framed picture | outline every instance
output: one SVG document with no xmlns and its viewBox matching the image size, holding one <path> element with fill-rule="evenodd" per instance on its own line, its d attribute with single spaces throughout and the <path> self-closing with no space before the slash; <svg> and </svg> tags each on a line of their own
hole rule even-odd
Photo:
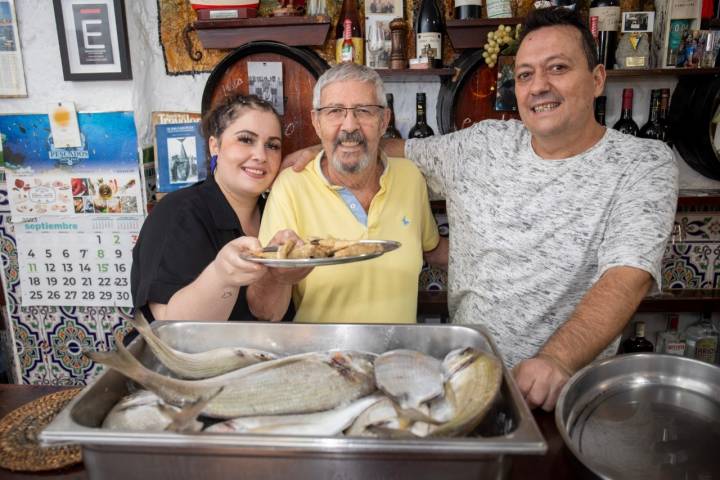
<svg viewBox="0 0 720 480">
<path fill-rule="evenodd" d="M 0 0 L 0 59 L 2 66 L 3 72 L 0 76 L 0 97 L 26 97 L 27 95 L 22 57 L 20 47 L 17 20 L 15 13 L 14 0 Z"/>
<path fill-rule="evenodd" d="M 247 66 L 249 87 L 249 93 L 257 96 L 271 103 L 279 115 L 284 115 L 284 96 L 282 66 L 282 62 L 247 62 Z"/>
<path fill-rule="evenodd" d="M 70 81 L 124 80 L 132 78 L 130 63 L 125 13 L 123 0 L 53 0 L 64 80 Z"/>
<path fill-rule="evenodd" d="M 626 33 L 624 32 L 652 33 L 654 25 L 655 12 L 622 12 L 622 17 L 621 32 Z"/>
<path fill-rule="evenodd" d="M 398 17 L 403 17 L 403 0 L 366 0 L 365 5 L 365 15 L 367 16 L 375 14 L 382 14 L 393 15 L 393 18 Z"/>
</svg>

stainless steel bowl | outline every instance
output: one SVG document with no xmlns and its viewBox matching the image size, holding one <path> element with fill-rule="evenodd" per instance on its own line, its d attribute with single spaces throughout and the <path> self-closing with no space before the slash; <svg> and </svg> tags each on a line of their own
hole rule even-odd
<svg viewBox="0 0 720 480">
<path fill-rule="evenodd" d="M 556 407 L 555 416 L 557 427 L 568 447 L 585 466 L 603 479 L 720 479 L 720 367 L 683 357 L 653 354 L 630 354 L 596 362 L 577 372 L 563 388 Z"/>
</svg>

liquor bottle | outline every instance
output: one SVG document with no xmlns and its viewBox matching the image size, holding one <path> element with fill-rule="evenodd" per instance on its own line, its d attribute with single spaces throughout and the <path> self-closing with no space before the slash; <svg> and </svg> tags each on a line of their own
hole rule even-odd
<svg viewBox="0 0 720 480">
<path fill-rule="evenodd" d="M 402 138 L 400 133 L 397 129 L 395 125 L 394 102 L 393 94 L 390 93 L 386 94 L 387 105 L 390 110 L 391 114 L 389 123 L 387 128 L 385 132 L 382 137 L 388 139 L 396 138 L 398 139 Z"/>
<path fill-rule="evenodd" d="M 604 65 L 608 70 L 614 68 L 615 60 L 615 52 L 621 24 L 621 12 L 618 0 L 592 0 L 589 11 L 591 30 L 596 37 L 599 62 Z"/>
<path fill-rule="evenodd" d="M 665 88 L 661 89 L 661 93 L 659 115 L 659 120 L 661 125 L 663 129 L 663 134 L 661 139 L 669 145 L 671 145 L 670 128 L 668 117 L 668 113 L 670 94 L 670 89 Z"/>
<path fill-rule="evenodd" d="M 635 323 L 635 336 L 627 339 L 622 344 L 622 353 L 654 352 L 654 347 L 652 343 L 645 338 L 645 323 L 640 321 Z"/>
<path fill-rule="evenodd" d="M 351 52 L 353 62 L 363 65 L 364 46 L 362 30 L 358 14 L 358 9 L 356 0 L 344 0 L 342 5 L 341 10 L 336 27 L 335 38 L 336 40 L 335 59 L 337 63 L 343 62 L 343 52 L 345 52 L 346 58 L 350 49 L 350 45 L 352 45 Z M 346 34 L 348 22 L 349 22 L 349 35 L 346 39 Z"/>
<path fill-rule="evenodd" d="M 684 356 L 686 347 L 686 343 L 682 340 L 678 331 L 679 315 L 676 313 L 670 313 L 668 319 L 667 330 L 659 333 L 658 336 L 657 347 L 656 351 L 660 353 L 679 356 Z"/>
<path fill-rule="evenodd" d="M 442 68 L 442 46 L 443 16 L 436 0 L 422 0 L 415 19 L 416 49 L 416 58 L 433 56 L 432 68 Z"/>
<path fill-rule="evenodd" d="M 466 20 L 467 19 L 480 19 L 482 16 L 482 0 L 455 0 L 454 3 L 455 7 L 454 11 L 456 19 Z"/>
<path fill-rule="evenodd" d="M 426 98 L 425 93 L 417 93 L 416 100 L 416 122 L 409 132 L 408 138 L 422 138 L 434 135 L 434 133 L 430 126 L 426 122 Z"/>
<path fill-rule="evenodd" d="M 718 349 L 718 333 L 715 329 L 711 321 L 711 315 L 708 313 L 704 313 L 699 321 L 687 328 L 683 335 L 687 346 L 685 353 L 686 357 L 694 358 L 709 363 L 715 363 Z"/>
<path fill-rule="evenodd" d="M 616 122 L 613 128 L 623 133 L 637 136 L 639 131 L 638 126 L 632 118 L 633 102 L 633 88 L 625 88 L 623 92 L 622 111 L 620 119 Z"/>
<path fill-rule="evenodd" d="M 595 108 L 594 112 L 596 121 L 601 125 L 604 126 L 606 125 L 605 119 L 606 111 L 606 102 L 607 96 L 600 96 L 595 99 Z"/>
<path fill-rule="evenodd" d="M 646 124 L 641 129 L 638 137 L 658 140 L 662 140 L 664 135 L 664 128 L 660 122 L 659 113 L 661 98 L 661 90 L 654 89 L 651 93 L 651 98 L 649 114 L 649 118 Z"/>
</svg>

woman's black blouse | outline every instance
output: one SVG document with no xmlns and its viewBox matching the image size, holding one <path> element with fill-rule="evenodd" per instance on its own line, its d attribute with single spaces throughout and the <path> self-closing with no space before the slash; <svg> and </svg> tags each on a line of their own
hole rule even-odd
<svg viewBox="0 0 720 480">
<path fill-rule="evenodd" d="M 131 289 L 135 307 L 140 308 L 148 320 L 154 319 L 148 306 L 150 302 L 167 304 L 174 293 L 194 281 L 214 259 L 219 251 L 229 242 L 244 235 L 239 220 L 211 175 L 206 180 L 166 195 L 154 208 L 144 223 L 133 251 L 133 261 L 131 273 Z M 246 287 L 242 287 L 230 316 L 229 320 L 252 320 L 256 318 L 250 313 L 246 297 Z M 264 198 L 259 198 L 261 211 L 264 206 Z"/>
</svg>

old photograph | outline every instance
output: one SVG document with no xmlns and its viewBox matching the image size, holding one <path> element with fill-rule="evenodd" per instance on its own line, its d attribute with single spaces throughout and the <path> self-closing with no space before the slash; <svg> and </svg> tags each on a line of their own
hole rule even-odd
<svg viewBox="0 0 720 480">
<path fill-rule="evenodd" d="M 282 71 L 282 63 L 278 62 L 247 62 L 248 70 L 249 92 L 271 103 L 280 116 L 284 114 L 283 80 Z"/>
</svg>

